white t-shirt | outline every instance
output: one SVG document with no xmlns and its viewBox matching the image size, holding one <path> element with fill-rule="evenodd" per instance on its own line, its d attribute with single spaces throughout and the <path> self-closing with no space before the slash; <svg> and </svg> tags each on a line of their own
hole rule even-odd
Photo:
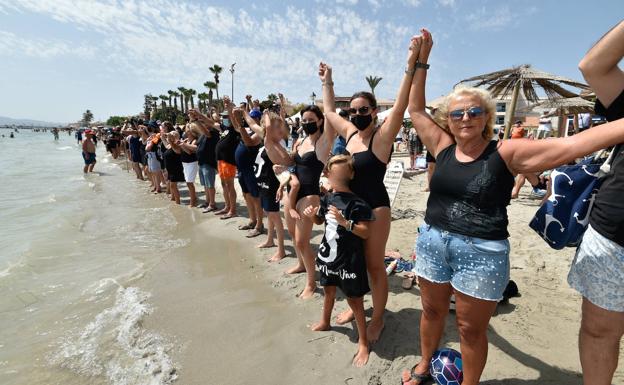
<svg viewBox="0 0 624 385">
<path fill-rule="evenodd" d="M 538 131 L 544 131 L 548 132 L 552 130 L 552 126 L 551 119 L 549 118 L 540 118 L 539 122 Z"/>
</svg>

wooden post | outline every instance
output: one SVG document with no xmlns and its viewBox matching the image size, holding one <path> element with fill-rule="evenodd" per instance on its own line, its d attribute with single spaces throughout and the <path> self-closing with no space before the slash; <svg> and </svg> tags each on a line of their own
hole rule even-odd
<svg viewBox="0 0 624 385">
<path fill-rule="evenodd" d="M 514 119 L 516 106 L 520 88 L 520 83 L 516 82 L 514 86 L 511 103 L 508 113 L 509 113 L 508 117 L 505 123 L 505 128 L 504 139 L 508 139 L 510 136 L 510 131 L 512 122 Z"/>
</svg>

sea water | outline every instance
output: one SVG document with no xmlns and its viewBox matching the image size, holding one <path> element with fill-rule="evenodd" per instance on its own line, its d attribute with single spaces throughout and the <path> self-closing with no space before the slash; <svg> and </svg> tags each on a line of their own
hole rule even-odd
<svg viewBox="0 0 624 385">
<path fill-rule="evenodd" d="M 0 140 L 0 384 L 168 384 L 176 380 L 178 370 L 171 358 L 172 340 L 142 327 L 144 318 L 153 311 L 149 293 L 135 284 L 149 269 L 191 242 L 178 232 L 176 219 L 170 212 L 172 205 L 165 199 L 152 199 L 145 182 L 138 181 L 124 169 L 124 159 L 115 161 L 105 151 L 103 143 L 98 144 L 95 174 L 83 175 L 81 149 L 73 135 L 62 133 L 56 142 L 50 132 L 33 132 L 24 129 L 9 139 L 9 130 L 2 129 Z"/>
</svg>

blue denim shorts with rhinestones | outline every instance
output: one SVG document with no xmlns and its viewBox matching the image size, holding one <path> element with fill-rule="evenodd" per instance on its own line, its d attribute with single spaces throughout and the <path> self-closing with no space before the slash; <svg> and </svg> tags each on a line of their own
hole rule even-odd
<svg viewBox="0 0 624 385">
<path fill-rule="evenodd" d="M 475 298 L 491 301 L 500 301 L 503 297 L 503 293 L 509 280 L 510 263 L 509 261 L 510 245 L 508 240 L 489 240 L 452 233 L 445 231 L 424 223 L 419 228 L 419 236 L 416 243 L 416 262 L 413 270 L 416 275 L 434 283 L 450 283 L 455 290 Z"/>
</svg>

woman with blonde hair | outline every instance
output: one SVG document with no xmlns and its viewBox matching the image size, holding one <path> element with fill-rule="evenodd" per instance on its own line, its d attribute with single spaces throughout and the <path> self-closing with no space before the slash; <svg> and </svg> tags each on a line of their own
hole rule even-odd
<svg viewBox="0 0 624 385">
<path fill-rule="evenodd" d="M 487 332 L 489 321 L 509 281 L 510 253 L 507 212 L 515 175 L 540 171 L 554 168 L 596 151 L 624 141 L 624 120 L 598 127 L 570 137 L 553 139 L 547 141 L 522 139 L 492 141 L 495 110 L 490 95 L 484 90 L 472 88 L 456 88 L 446 99 L 437 113 L 435 122 L 425 111 L 425 84 L 428 57 L 433 44 L 430 32 L 423 30 L 422 42 L 415 76 L 412 83 L 408 110 L 413 123 L 424 143 L 436 159 L 436 168 L 432 178 L 424 223 L 420 227 L 416 247 L 417 258 L 414 269 L 419 278 L 423 311 L 420 322 L 421 361 L 402 375 L 403 384 L 419 384 L 429 379 L 429 362 L 440 341 L 449 307 L 451 294 L 455 294 L 456 314 L 463 365 L 463 385 L 477 385 L 486 363 L 488 347 Z"/>
</svg>

